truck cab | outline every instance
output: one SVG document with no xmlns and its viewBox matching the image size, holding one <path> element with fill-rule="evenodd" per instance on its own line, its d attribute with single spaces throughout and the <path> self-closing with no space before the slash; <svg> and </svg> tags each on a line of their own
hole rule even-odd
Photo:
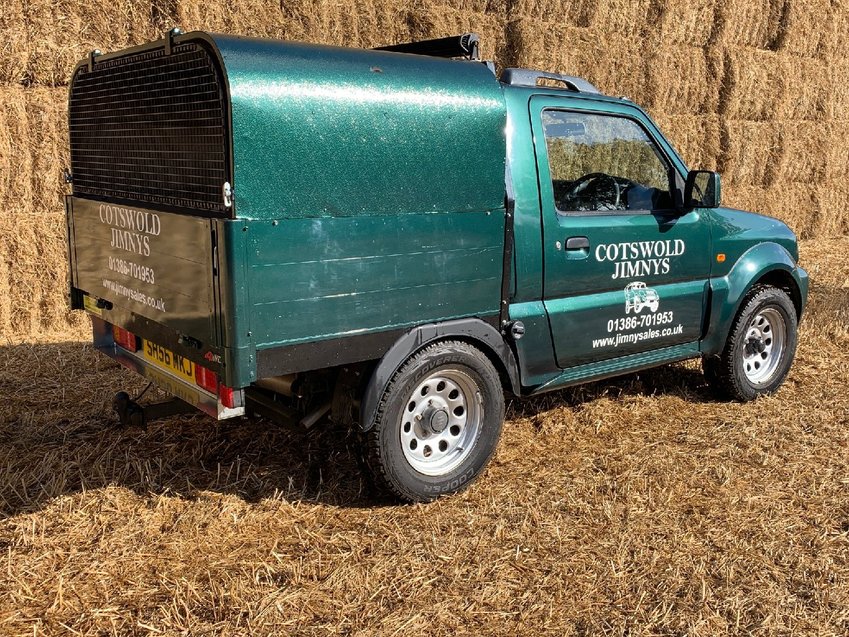
<svg viewBox="0 0 849 637">
<path fill-rule="evenodd" d="M 790 369 L 808 286 L 793 232 L 778 220 L 721 206 L 720 175 L 688 168 L 645 111 L 626 99 L 606 96 L 582 78 L 527 69 L 506 69 L 496 78 L 494 64 L 479 61 L 474 34 L 364 50 L 172 30 L 161 40 L 104 56 L 95 51 L 74 70 L 69 99 L 72 193 L 67 198 L 71 305 L 91 314 L 95 347 L 173 394 L 168 403 L 142 406 L 125 392 L 114 397 L 118 417 L 127 426 L 194 407 L 216 418 L 258 415 L 308 428 L 329 420 L 362 430 L 364 460 L 377 484 L 405 501 L 425 501 L 464 489 L 484 469 L 497 444 L 504 417 L 505 393 L 521 397 L 686 359 L 701 358 L 709 383 L 730 399 L 749 400 L 777 391 Z"/>
<path fill-rule="evenodd" d="M 508 111 L 507 136 L 515 211 L 514 293 L 510 303 L 511 320 L 523 321 L 526 336 L 516 344 L 523 384 L 538 391 L 665 362 L 714 355 L 733 318 L 728 295 L 737 303 L 763 276 L 778 283 L 791 299 L 798 320 L 807 291 L 807 276 L 797 265 L 796 237 L 785 224 L 773 219 L 720 206 L 719 175 L 690 170 L 645 111 L 626 99 L 604 95 L 582 78 L 522 69 L 508 69 L 501 75 Z"/>
</svg>

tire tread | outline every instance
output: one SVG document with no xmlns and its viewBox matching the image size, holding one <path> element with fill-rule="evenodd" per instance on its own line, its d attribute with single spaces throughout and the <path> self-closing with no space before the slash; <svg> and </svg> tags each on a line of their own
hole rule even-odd
<svg viewBox="0 0 849 637">
<path fill-rule="evenodd" d="M 404 362 L 393 375 L 381 397 L 376 410 L 374 421 L 364 435 L 364 460 L 376 488 L 397 498 L 409 502 L 433 501 L 439 494 L 424 497 L 420 494 L 405 491 L 390 478 L 381 457 L 380 431 L 390 401 L 398 385 L 403 384 L 410 369 L 415 368 L 421 359 L 427 357 L 437 350 L 449 347 L 465 350 L 470 355 L 478 359 L 481 364 L 490 368 L 496 379 L 499 378 L 497 371 L 484 353 L 469 343 L 457 340 L 448 340 L 429 344 L 417 352 Z M 473 481 L 469 481 L 455 492 L 463 491 Z"/>
</svg>

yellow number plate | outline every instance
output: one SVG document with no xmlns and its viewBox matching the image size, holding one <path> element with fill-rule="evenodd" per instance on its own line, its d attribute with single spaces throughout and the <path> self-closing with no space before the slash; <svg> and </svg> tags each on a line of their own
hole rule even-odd
<svg viewBox="0 0 849 637">
<path fill-rule="evenodd" d="M 103 313 L 101 309 L 96 306 L 96 300 L 86 294 L 83 298 L 84 309 L 97 316 L 101 318 Z"/>
<path fill-rule="evenodd" d="M 143 340 L 143 354 L 144 358 L 160 368 L 170 372 L 179 378 L 192 384 L 195 384 L 194 366 L 193 362 L 181 356 L 175 354 L 169 350 L 148 340 Z"/>
</svg>

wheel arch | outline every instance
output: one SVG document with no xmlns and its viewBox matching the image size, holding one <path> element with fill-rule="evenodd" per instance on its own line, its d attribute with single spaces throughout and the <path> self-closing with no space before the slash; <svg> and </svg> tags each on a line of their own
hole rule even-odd
<svg viewBox="0 0 849 637">
<path fill-rule="evenodd" d="M 781 289 L 787 293 L 791 300 L 796 311 L 797 320 L 800 320 L 803 312 L 803 301 L 800 286 L 789 271 L 784 269 L 777 268 L 766 272 L 760 278 L 755 281 L 746 293 L 747 295 L 750 290 L 759 285 L 766 285 Z"/>
<path fill-rule="evenodd" d="M 518 368 L 515 356 L 502 335 L 490 324 L 480 319 L 474 318 L 418 326 L 400 337 L 376 364 L 365 387 L 360 406 L 360 426 L 363 431 L 367 431 L 371 428 L 381 398 L 393 376 L 408 359 L 429 345 L 437 342 L 451 340 L 465 342 L 478 348 L 485 354 L 498 372 L 503 389 L 517 395 L 521 392 Z"/>
<path fill-rule="evenodd" d="M 793 258 L 785 248 L 773 242 L 765 242 L 754 246 L 740 257 L 726 276 L 711 281 L 710 323 L 702 344 L 702 352 L 707 355 L 714 355 L 722 350 L 734 319 L 739 311 L 742 304 L 753 289 L 759 285 L 770 285 L 783 290 L 788 294 L 796 311 L 797 320 L 801 320 L 807 298 L 808 284 L 808 277 L 806 272 L 798 266 Z"/>
</svg>

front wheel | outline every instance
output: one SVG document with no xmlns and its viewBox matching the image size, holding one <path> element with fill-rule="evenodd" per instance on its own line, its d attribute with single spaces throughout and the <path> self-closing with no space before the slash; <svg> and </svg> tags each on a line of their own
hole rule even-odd
<svg viewBox="0 0 849 637">
<path fill-rule="evenodd" d="M 378 486 L 404 500 L 412 502 L 426 502 L 444 494 L 458 492 L 467 487 L 486 465 L 498 442 L 504 416 L 504 397 L 498 373 L 489 360 L 480 350 L 464 342 L 451 341 L 433 344 L 411 357 L 396 373 L 384 392 L 375 419 L 366 435 L 366 462 Z"/>
<path fill-rule="evenodd" d="M 797 318 L 794 306 L 786 292 L 772 286 L 759 286 L 751 292 L 736 316 L 724 348 L 719 356 L 704 358 L 703 365 L 706 377 L 710 385 L 723 395 L 744 402 L 753 400 L 761 395 L 774 393 L 785 380 L 795 355 L 797 340 Z"/>
</svg>

